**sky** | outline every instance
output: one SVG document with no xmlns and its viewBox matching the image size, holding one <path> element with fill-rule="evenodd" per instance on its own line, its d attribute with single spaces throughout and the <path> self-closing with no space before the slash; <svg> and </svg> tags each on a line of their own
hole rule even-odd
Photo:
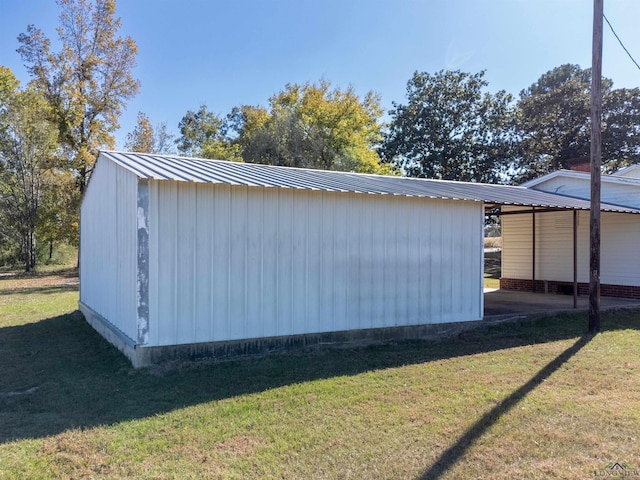
<svg viewBox="0 0 640 480">
<path fill-rule="evenodd" d="M 221 0 L 117 0 L 117 13 L 122 23 L 120 34 L 132 37 L 140 48 L 133 74 L 141 83 L 140 93 L 128 103 L 116 135 L 116 148 L 123 148 L 126 134 L 134 128 L 138 110 L 146 113 L 154 125 L 164 121 L 172 132 L 177 134 L 179 121 L 188 110 L 195 110 L 202 104 L 223 117 L 236 105 L 266 105 L 270 96 L 282 90 L 287 83 L 316 82 L 322 78 L 343 89 L 351 84 L 361 96 L 370 91 L 379 93 L 384 110 L 390 110 L 392 102 L 405 103 L 406 84 L 415 71 L 434 73 L 445 68 L 475 73 L 485 69 L 490 92 L 503 89 L 515 95 L 553 68 L 569 62 L 587 69 L 591 64 L 593 0 Z M 30 79 L 17 52 L 17 36 L 33 23 L 52 39 L 57 38 L 58 8 L 54 0 L 0 0 L 0 64 L 10 68 L 24 84 Z M 640 0 L 604 0 L 604 12 L 629 51 L 640 63 Z M 640 72 L 604 24 L 603 75 L 614 80 L 614 87 L 640 88 Z"/>
</svg>

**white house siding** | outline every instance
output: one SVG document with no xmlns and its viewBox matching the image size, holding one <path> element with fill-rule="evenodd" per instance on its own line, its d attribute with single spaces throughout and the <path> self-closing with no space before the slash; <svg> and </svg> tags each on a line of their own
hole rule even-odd
<svg viewBox="0 0 640 480">
<path fill-rule="evenodd" d="M 601 212 L 601 283 L 615 285 L 640 285 L 640 256 L 628 254 L 636 250 L 640 237 L 640 217 L 636 215 Z M 536 279 L 565 282 L 573 282 L 573 212 L 565 212 L 536 213 Z M 521 279 L 530 280 L 532 276 L 532 214 L 504 215 L 502 221 L 503 248 L 502 255 L 502 277 L 510 279 Z M 580 211 L 578 220 L 577 265 L 578 282 L 589 282 L 589 211 Z"/>
<path fill-rule="evenodd" d="M 136 243 L 137 176 L 109 161 L 98 161 L 83 201 L 81 211 L 81 248 L 80 269 L 81 283 L 80 300 L 131 339 L 137 339 L 136 294 L 136 270 L 137 266 L 136 253 Z"/>
<path fill-rule="evenodd" d="M 567 196 L 585 199 L 590 199 L 590 178 L 587 173 L 580 178 L 559 175 L 534 186 L 533 189 L 550 193 L 554 193 Z M 601 199 L 602 203 L 609 203 L 615 205 L 622 205 L 635 208 L 640 208 L 640 184 L 632 180 L 629 184 L 608 182 L 604 176 L 602 180 Z"/>
<path fill-rule="evenodd" d="M 149 181 L 149 213 L 150 237 L 149 346 L 154 346 L 422 324 L 482 319 L 482 202 L 422 199 L 402 197 L 179 182 Z"/>
</svg>

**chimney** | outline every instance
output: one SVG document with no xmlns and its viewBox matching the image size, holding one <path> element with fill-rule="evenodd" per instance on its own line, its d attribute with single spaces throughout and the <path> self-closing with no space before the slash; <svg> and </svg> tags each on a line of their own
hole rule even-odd
<svg viewBox="0 0 640 480">
<path fill-rule="evenodd" d="M 569 159 L 567 163 L 570 170 L 575 171 L 586 172 L 590 172 L 591 163 L 589 157 L 580 157 L 578 158 Z"/>
</svg>

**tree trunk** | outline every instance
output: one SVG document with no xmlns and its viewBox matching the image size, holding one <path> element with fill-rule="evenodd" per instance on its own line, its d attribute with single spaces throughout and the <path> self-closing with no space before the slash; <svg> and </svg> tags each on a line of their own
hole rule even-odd
<svg viewBox="0 0 640 480">
<path fill-rule="evenodd" d="M 53 242 L 51 239 L 49 242 L 49 251 L 48 260 L 50 261 L 52 260 L 53 248 Z"/>
<path fill-rule="evenodd" d="M 24 256 L 25 266 L 25 271 L 29 272 L 35 268 L 36 264 L 36 240 L 35 227 L 31 226 L 29 230 L 23 239 Z"/>
</svg>

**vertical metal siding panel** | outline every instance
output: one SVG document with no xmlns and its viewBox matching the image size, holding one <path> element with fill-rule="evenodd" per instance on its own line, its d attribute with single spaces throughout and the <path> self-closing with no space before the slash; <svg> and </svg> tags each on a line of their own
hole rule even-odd
<svg viewBox="0 0 640 480">
<path fill-rule="evenodd" d="M 130 338 L 137 339 L 137 190 L 138 184 L 137 179 L 132 174 L 121 168 L 117 168 L 118 182 L 118 198 L 121 202 L 121 208 L 118 213 L 118 233 L 120 249 L 118 257 L 119 263 L 117 286 L 120 292 L 120 316 L 122 329 Z M 135 312 L 132 317 L 130 312 Z"/>
<path fill-rule="evenodd" d="M 230 232 L 229 257 L 229 273 L 228 277 L 229 287 L 229 339 L 236 339 L 245 338 L 246 320 L 245 290 L 247 234 L 246 221 L 247 199 L 247 187 L 234 187 L 231 191 L 230 218 L 229 228 Z"/>
<path fill-rule="evenodd" d="M 430 208 L 434 218 L 433 220 L 432 243 L 435 247 L 435 251 L 432 257 L 431 279 L 432 289 L 430 293 L 430 299 L 432 303 L 432 321 L 439 324 L 442 320 L 442 311 L 443 297 L 446 293 L 447 289 L 447 277 L 449 274 L 449 267 L 445 263 L 446 259 L 446 255 L 444 251 L 443 224 L 443 216 L 441 211 Z"/>
<path fill-rule="evenodd" d="M 357 226 L 359 234 L 359 241 L 351 250 L 353 255 L 358 254 L 360 267 L 359 272 L 359 277 L 355 278 L 353 281 L 358 283 L 359 293 L 358 299 L 359 303 L 359 312 L 357 328 L 368 328 L 376 323 L 374 315 L 374 304 L 376 300 L 374 289 L 375 276 L 378 272 L 374 268 L 373 240 L 375 224 L 375 217 L 374 213 L 376 205 L 375 196 L 360 196 L 360 210 L 358 216 Z"/>
<path fill-rule="evenodd" d="M 161 344 L 233 339 L 350 329 L 476 319 L 479 280 L 475 289 L 466 274 L 479 275 L 480 264 L 481 238 L 473 232 L 481 229 L 481 204 L 322 192 L 299 192 L 294 190 L 184 184 L 165 182 L 155 198 L 150 198 L 151 218 L 157 217 L 157 244 L 153 247 L 158 255 L 156 306 L 158 319 L 157 342 Z M 181 322 L 177 330 L 173 323 L 177 319 Z"/>
<path fill-rule="evenodd" d="M 210 207 L 207 213 L 210 219 L 209 227 L 210 231 L 211 244 L 209 247 L 210 251 L 209 274 L 210 286 L 209 297 L 209 332 L 207 338 L 212 340 L 216 340 L 217 330 L 217 324 L 216 309 L 218 305 L 218 293 L 216 281 L 216 269 L 217 267 L 216 258 L 218 254 L 218 246 L 216 242 L 216 232 L 218 228 L 216 213 L 217 198 L 213 189 L 208 188 L 204 190 L 210 198 L 209 205 Z"/>
<path fill-rule="evenodd" d="M 188 343 L 193 341 L 194 324 L 195 262 L 195 225 L 196 189 L 195 184 L 182 182 L 178 183 L 177 234 L 176 252 L 177 256 L 176 273 L 176 287 L 177 293 L 175 343 Z"/>
<path fill-rule="evenodd" d="M 213 189 L 214 201 L 213 233 L 214 243 L 213 299 L 214 305 L 213 312 L 213 331 L 215 340 L 224 340 L 229 338 L 229 277 L 230 219 L 231 187 L 224 185 L 218 185 Z"/>
<path fill-rule="evenodd" d="M 321 221 L 322 219 L 320 252 L 321 258 L 321 269 L 319 290 L 320 296 L 320 317 L 323 330 L 335 330 L 335 300 L 332 294 L 334 290 L 333 268 L 333 245 L 334 227 L 333 214 L 335 210 L 335 195 L 330 192 L 322 192 Z"/>
<path fill-rule="evenodd" d="M 477 237 L 475 233 L 476 222 L 474 220 L 474 214 L 482 215 L 476 208 L 472 210 L 468 208 L 464 210 L 464 222 L 459 225 L 460 231 L 457 233 L 462 236 L 462 269 L 460 273 L 461 277 L 460 294 L 461 313 L 464 318 L 468 318 L 472 315 L 476 298 L 474 294 L 476 290 L 472 284 L 472 280 L 480 283 L 480 279 L 476 276 L 476 262 L 474 262 L 477 252 L 476 247 Z"/>
<path fill-rule="evenodd" d="M 149 188 L 149 272 L 149 345 L 159 345 L 159 340 L 158 329 L 160 305 L 159 304 L 159 278 L 160 276 L 159 267 L 161 259 L 159 253 L 159 229 L 158 225 L 159 221 L 159 184 L 155 181 L 149 181 Z"/>
<path fill-rule="evenodd" d="M 178 188 L 176 182 L 163 182 L 158 184 L 158 254 L 159 258 L 158 267 L 158 276 L 156 280 L 158 285 L 158 307 L 156 316 L 157 320 L 156 329 L 157 329 L 158 345 L 174 344 L 175 340 L 175 312 L 177 311 L 176 298 L 177 267 L 176 263 L 178 202 Z"/>
<path fill-rule="evenodd" d="M 274 336 L 278 334 L 278 241 L 277 237 L 278 233 L 278 202 L 279 190 L 275 189 L 271 189 L 265 191 L 262 207 L 263 223 L 262 232 L 262 286 L 263 296 L 262 313 L 263 331 L 265 336 Z"/>
<path fill-rule="evenodd" d="M 321 331 L 322 327 L 323 318 L 321 310 L 322 308 L 319 289 L 322 282 L 321 278 L 322 272 L 322 257 L 321 253 L 322 243 L 322 225 L 321 221 L 322 215 L 322 194 L 319 192 L 309 192 L 307 197 L 308 223 L 307 256 L 307 285 L 306 289 L 307 301 L 307 332 L 314 332 Z"/>
<path fill-rule="evenodd" d="M 459 313 L 459 306 L 457 305 L 456 296 L 459 295 L 459 285 L 461 265 L 462 250 L 461 239 L 457 233 L 459 230 L 459 226 L 462 221 L 459 210 L 459 202 L 448 202 L 445 207 L 448 214 L 447 229 L 446 227 L 448 241 L 446 243 L 447 248 L 445 253 L 449 260 L 450 270 L 450 279 L 448 288 L 445 297 L 445 303 L 447 306 L 447 314 L 446 321 L 453 321 Z"/>
<path fill-rule="evenodd" d="M 131 338 L 135 340 L 137 327 L 135 287 L 137 263 L 135 259 L 136 233 L 137 178 L 108 160 L 102 159 L 97 164 L 91 183 L 88 188 L 82 207 L 81 237 L 82 301 Z"/>
<path fill-rule="evenodd" d="M 463 265 L 463 274 L 462 301 L 465 306 L 463 313 L 464 317 L 469 320 L 478 320 L 483 317 L 482 304 L 483 300 L 482 296 L 483 286 L 483 240 L 484 204 L 474 204 L 473 208 L 467 209 L 465 221 L 463 227 L 469 230 L 460 232 L 465 240 L 464 253 L 465 251 L 465 261 Z"/>
<path fill-rule="evenodd" d="M 383 266 L 382 278 L 384 279 L 382 294 L 383 305 L 382 306 L 382 324 L 379 326 L 388 326 L 394 322 L 395 313 L 394 300 L 396 294 L 395 287 L 396 289 L 395 269 L 391 260 L 395 255 L 396 246 L 395 241 L 395 232 L 397 228 L 395 213 L 391 207 L 388 200 L 382 204 L 382 209 L 385 227 L 383 234 L 384 235 Z"/>
<path fill-rule="evenodd" d="M 432 246 L 429 241 L 431 237 L 432 225 L 428 214 L 428 210 L 426 206 L 423 202 L 419 202 L 418 210 L 416 214 L 416 223 L 419 227 L 419 261 L 417 262 L 419 271 L 419 283 L 417 301 L 419 308 L 419 323 L 431 323 L 430 298 L 430 292 L 431 288 L 430 279 L 430 270 L 431 266 L 430 261 L 432 253 Z"/>
<path fill-rule="evenodd" d="M 367 280 L 362 271 L 362 260 L 365 253 L 366 246 L 363 240 L 364 233 L 360 227 L 363 220 L 363 208 L 365 197 L 361 195 L 353 195 L 352 200 L 353 207 L 347 213 L 346 219 L 347 237 L 347 267 L 346 276 L 348 284 L 348 288 L 346 296 L 347 307 L 346 314 L 346 329 L 356 329 L 361 328 L 362 320 L 362 302 L 363 288 Z"/>
<path fill-rule="evenodd" d="M 346 215 L 347 211 L 354 208 L 353 197 L 351 194 L 341 194 L 336 196 L 336 205 L 333 212 L 334 232 L 332 247 L 333 253 L 333 276 L 334 284 L 332 296 L 334 300 L 334 329 L 340 331 L 348 329 L 347 314 L 347 287 L 348 289 L 347 276 L 348 260 L 346 223 L 347 219 Z"/>
<path fill-rule="evenodd" d="M 262 265 L 262 227 L 263 189 L 248 189 L 247 214 L 246 218 L 247 226 L 246 279 L 245 301 L 246 307 L 247 335 L 250 337 L 258 337 L 263 335 L 262 320 L 262 297 L 263 293 L 261 289 Z"/>
<path fill-rule="evenodd" d="M 373 328 L 385 326 L 385 312 L 386 278 L 385 266 L 386 260 L 386 231 L 388 227 L 386 223 L 386 216 L 384 199 L 379 197 L 375 197 L 371 205 L 375 207 L 375 211 L 372 216 L 373 230 L 372 241 L 371 272 L 373 284 L 372 292 L 373 296 L 372 301 L 371 327 Z"/>
<path fill-rule="evenodd" d="M 395 260 L 396 283 L 395 286 L 395 319 L 393 325 L 397 325 L 406 324 L 408 313 L 407 297 L 408 285 L 408 244 L 409 240 L 408 235 L 408 218 L 411 201 L 413 199 L 407 199 L 394 197 L 391 206 L 395 212 L 396 220 L 396 230 L 395 235 L 396 239 Z"/>
<path fill-rule="evenodd" d="M 407 280 L 405 300 L 407 303 L 407 323 L 411 325 L 419 324 L 420 320 L 420 266 L 422 262 L 421 256 L 420 239 L 420 231 L 421 227 L 420 222 L 417 221 L 420 210 L 420 203 L 417 199 L 412 199 L 407 209 L 406 218 L 408 237 L 406 263 L 405 267 L 407 274 Z"/>
<path fill-rule="evenodd" d="M 196 220 L 194 257 L 195 261 L 194 294 L 194 331 L 193 335 L 194 341 L 211 338 L 211 304 L 213 300 L 211 295 L 212 287 L 212 270 L 211 265 L 214 252 L 212 248 L 213 242 L 213 230 L 212 226 L 214 198 L 209 185 L 195 184 L 196 202 L 194 215 Z"/>
<path fill-rule="evenodd" d="M 291 220 L 293 195 L 291 189 L 284 189 L 280 192 L 278 201 L 277 242 L 277 278 L 278 326 L 277 335 L 289 335 L 292 331 L 291 305 L 292 301 L 292 230 L 293 226 Z"/>
<path fill-rule="evenodd" d="M 304 333 L 308 331 L 306 318 L 307 304 L 307 249 L 308 227 L 309 219 L 307 213 L 307 207 L 309 194 L 305 191 L 299 191 L 291 198 L 292 204 L 291 226 L 292 238 L 292 276 L 291 280 L 292 304 L 292 333 Z"/>
<path fill-rule="evenodd" d="M 443 242 L 442 240 L 444 262 L 446 271 L 446 282 L 444 286 L 442 302 L 442 315 L 441 322 L 447 322 L 451 321 L 453 316 L 452 307 L 453 307 L 452 294 L 454 287 L 457 270 L 455 266 L 456 254 L 459 253 L 455 250 L 453 230 L 453 222 L 456 221 L 451 211 L 450 213 L 443 209 L 442 213 L 444 217 L 442 224 Z M 438 203 L 442 202 L 440 199 Z"/>
</svg>

